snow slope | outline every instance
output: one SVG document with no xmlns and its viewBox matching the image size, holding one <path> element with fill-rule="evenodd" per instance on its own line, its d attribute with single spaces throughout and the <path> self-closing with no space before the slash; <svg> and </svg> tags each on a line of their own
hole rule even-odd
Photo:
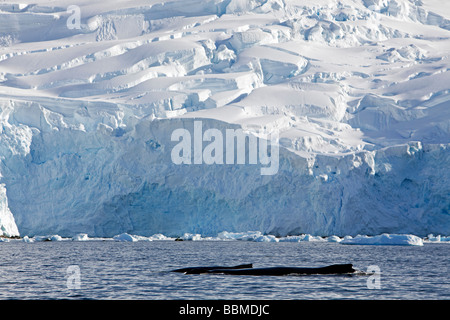
<svg viewBox="0 0 450 320">
<path fill-rule="evenodd" d="M 190 232 L 213 236 L 222 231 L 237 232 L 253 230 L 280 236 L 304 233 L 323 236 L 391 233 L 450 234 L 450 103 L 449 84 L 450 2 L 435 0 L 249 0 L 110 1 L 104 2 L 76 1 L 80 15 L 80 27 L 69 28 L 75 11 L 67 10 L 75 1 L 37 1 L 29 2 L 0 1 L 0 205 L 0 222 L 4 235 L 59 234 L 67 238 L 83 232 L 95 237 L 109 237 L 125 233 L 147 236 L 158 233 L 176 237 Z M 259 165 L 174 165 L 171 159 L 171 133 L 180 127 L 193 131 L 193 121 L 201 119 L 204 128 L 259 130 L 279 133 L 280 165 L 277 175 L 261 177 Z"/>
</svg>

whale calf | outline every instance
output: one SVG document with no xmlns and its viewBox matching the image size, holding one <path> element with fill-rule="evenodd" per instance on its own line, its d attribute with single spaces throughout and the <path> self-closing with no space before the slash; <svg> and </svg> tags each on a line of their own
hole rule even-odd
<svg viewBox="0 0 450 320">
<path fill-rule="evenodd" d="M 250 269 L 254 266 L 251 264 L 241 264 L 243 265 L 229 266 L 217 266 L 197 267 L 189 267 L 173 270 L 170 272 L 176 272 L 190 274 L 195 274 L 206 273 L 213 270 L 227 270 L 246 269 Z"/>
<path fill-rule="evenodd" d="M 216 268 L 210 267 L 204 268 L 200 267 L 196 268 L 189 268 L 191 269 L 184 272 L 187 274 L 195 274 L 208 273 L 232 275 L 260 275 L 273 276 L 296 275 L 330 274 L 347 274 L 356 272 L 352 264 L 336 264 L 323 267 L 314 268 L 294 267 L 278 267 L 256 268 Z"/>
</svg>

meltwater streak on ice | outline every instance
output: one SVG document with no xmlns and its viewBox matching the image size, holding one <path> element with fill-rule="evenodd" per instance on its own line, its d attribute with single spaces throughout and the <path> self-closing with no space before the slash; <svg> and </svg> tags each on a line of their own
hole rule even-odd
<svg viewBox="0 0 450 320">
<path fill-rule="evenodd" d="M 66 28 L 73 13 L 63 1 L 27 4 L 0 3 L 0 186 L 0 218 L 3 235 L 59 234 L 65 238 L 83 232 L 93 237 L 111 237 L 125 233 L 144 236 L 160 233 L 176 237 L 186 232 L 213 236 L 224 229 L 233 232 L 256 230 L 279 236 L 291 234 L 340 235 L 410 233 L 423 237 L 430 233 L 448 235 L 450 230 L 449 83 L 449 5 L 447 1 L 369 0 L 325 1 L 190 1 L 141 2 L 111 1 L 106 9 L 102 2 L 80 6 L 80 28 Z M 280 159 L 278 175 L 261 177 L 259 168 L 252 166 L 175 166 L 170 160 L 171 134 L 176 128 L 192 126 L 193 119 L 201 119 L 208 128 L 280 131 Z"/>
</svg>

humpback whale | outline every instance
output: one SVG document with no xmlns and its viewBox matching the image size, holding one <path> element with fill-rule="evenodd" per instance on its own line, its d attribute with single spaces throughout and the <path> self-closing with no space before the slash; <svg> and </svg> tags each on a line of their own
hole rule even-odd
<svg viewBox="0 0 450 320">
<path fill-rule="evenodd" d="M 284 267 L 248 268 L 244 265 L 233 267 L 223 268 L 207 267 L 185 268 L 183 272 L 186 274 L 200 274 L 204 273 L 215 274 L 238 275 L 250 275 L 273 276 L 298 275 L 328 274 L 347 274 L 356 272 L 352 264 L 336 264 L 323 267 L 312 268 L 300 267 Z"/>
<path fill-rule="evenodd" d="M 172 271 L 172 272 L 176 272 L 190 274 L 195 274 L 206 273 L 212 270 L 224 270 L 245 269 L 250 269 L 254 266 L 251 264 L 241 264 L 243 265 L 229 266 L 217 266 L 197 267 L 190 267 L 173 270 Z"/>
</svg>

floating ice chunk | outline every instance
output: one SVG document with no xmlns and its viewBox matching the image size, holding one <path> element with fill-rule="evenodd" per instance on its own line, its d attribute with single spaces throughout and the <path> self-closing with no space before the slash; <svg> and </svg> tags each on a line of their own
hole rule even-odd
<svg viewBox="0 0 450 320">
<path fill-rule="evenodd" d="M 155 234 L 148 238 L 150 239 L 153 240 L 174 240 L 174 238 L 168 237 L 162 234 Z"/>
<path fill-rule="evenodd" d="M 224 231 L 220 233 L 219 233 L 217 237 L 217 240 L 236 240 L 243 241 L 266 242 L 279 242 L 280 239 L 277 238 L 273 235 L 263 235 L 262 232 L 258 231 L 236 232 L 230 232 Z"/>
<path fill-rule="evenodd" d="M 306 241 L 304 242 L 317 241 L 325 241 L 325 239 L 319 236 L 315 236 L 308 234 L 303 234 L 301 235 L 295 236 L 291 236 L 283 237 L 278 240 L 281 242 L 299 242 Z"/>
<path fill-rule="evenodd" d="M 154 240 L 166 240 L 167 237 L 165 235 L 161 234 L 155 234 L 150 237 L 151 238 Z"/>
<path fill-rule="evenodd" d="M 304 235 L 300 235 L 302 236 L 291 236 L 283 237 L 279 239 L 279 242 L 298 242 L 302 241 L 302 240 L 304 237 Z"/>
<path fill-rule="evenodd" d="M 371 237 L 371 236 L 362 235 L 358 235 L 353 238 L 345 238 L 340 243 L 344 244 L 357 245 L 406 245 L 423 246 L 423 240 L 415 235 L 405 234 L 382 234 L 380 235 Z"/>
<path fill-rule="evenodd" d="M 279 242 L 279 239 L 272 235 L 262 235 L 262 236 L 254 238 L 253 241 L 258 242 Z"/>
<path fill-rule="evenodd" d="M 238 232 L 231 232 L 223 231 L 218 234 L 218 238 L 224 240 L 233 240 L 252 241 L 256 241 L 254 240 L 263 236 L 263 235 L 260 231 L 256 231 Z"/>
<path fill-rule="evenodd" d="M 22 241 L 27 243 L 31 243 L 35 242 L 35 239 L 31 238 L 27 237 L 29 236 L 24 236 L 22 240 Z"/>
<path fill-rule="evenodd" d="M 154 240 L 149 237 L 141 236 L 137 235 L 133 235 L 134 238 L 138 241 L 152 241 Z"/>
<path fill-rule="evenodd" d="M 200 234 L 196 234 L 186 233 L 181 237 L 180 238 L 181 240 L 192 241 L 197 241 L 202 239 L 201 235 Z"/>
<path fill-rule="evenodd" d="M 124 234 L 117 235 L 112 238 L 116 241 L 123 242 L 136 242 L 139 240 L 136 237 L 131 235 L 127 233 L 122 233 Z"/>
<path fill-rule="evenodd" d="M 81 234 L 78 234 L 73 237 L 72 238 L 73 241 L 85 241 L 89 240 L 88 234 L 83 233 L 79 233 Z"/>
<path fill-rule="evenodd" d="M 426 239 L 426 241 L 431 242 L 449 242 L 450 244 L 450 236 L 443 236 L 439 235 L 435 236 L 433 234 L 429 234 Z"/>
<path fill-rule="evenodd" d="M 315 236 L 308 234 L 301 240 L 304 241 L 325 241 L 325 239 L 319 236 Z"/>
<path fill-rule="evenodd" d="M 44 236 L 36 236 L 35 235 L 34 240 L 39 242 L 46 241 L 61 241 L 64 239 L 61 236 L 57 235 L 48 235 Z"/>
<path fill-rule="evenodd" d="M 434 236 L 433 234 L 429 234 L 426 239 L 427 241 L 434 242 L 439 242 L 441 241 L 441 237 L 440 235 Z"/>
<path fill-rule="evenodd" d="M 2 237 L 0 237 L 0 242 L 9 242 L 10 240 L 10 239 Z"/>
<path fill-rule="evenodd" d="M 343 240 L 337 236 L 333 235 L 331 236 L 326 238 L 327 241 L 330 242 L 340 242 Z"/>
</svg>

